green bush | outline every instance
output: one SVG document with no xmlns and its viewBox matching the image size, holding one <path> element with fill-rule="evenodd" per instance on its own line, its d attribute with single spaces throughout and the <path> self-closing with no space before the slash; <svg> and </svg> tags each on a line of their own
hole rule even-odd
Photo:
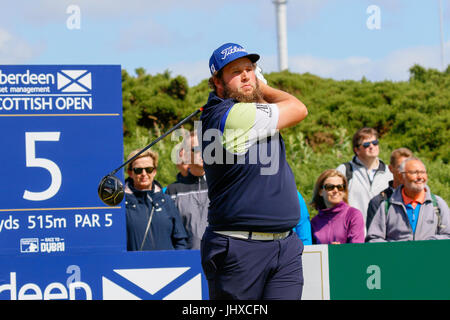
<svg viewBox="0 0 450 320">
<path fill-rule="evenodd" d="M 302 74 L 292 73 L 288 71 L 266 74 L 269 85 L 286 91 L 298 97 L 308 108 L 308 117 L 298 125 L 283 131 L 282 135 L 285 142 L 288 161 L 293 170 L 298 188 L 307 203 L 311 200 L 313 186 L 318 176 L 323 170 L 336 167 L 352 158 L 351 139 L 354 132 L 364 126 L 374 127 L 380 132 L 381 142 L 381 159 L 388 163 L 391 150 L 406 146 L 422 159 L 427 166 L 429 173 L 429 184 L 433 192 L 441 196 L 450 204 L 450 150 L 448 142 L 450 138 L 450 66 L 443 72 L 416 65 L 410 68 L 410 81 L 395 82 L 389 81 L 371 82 L 364 78 L 360 81 L 337 81 L 330 79 L 324 79 L 308 73 Z M 172 77 L 169 71 L 155 75 L 147 75 L 144 69 L 138 68 L 134 77 L 123 70 L 122 75 L 125 156 L 133 149 L 143 147 L 185 117 L 205 104 L 210 90 L 206 79 L 190 89 L 186 80 L 183 76 Z M 162 184 L 166 185 L 174 181 L 177 171 L 170 158 L 172 150 L 178 142 L 167 137 L 152 148 L 160 154 L 160 162 L 157 178 Z M 192 129 L 193 122 L 186 124 L 185 128 Z M 311 216 L 315 215 L 315 211 L 310 211 Z"/>
</svg>

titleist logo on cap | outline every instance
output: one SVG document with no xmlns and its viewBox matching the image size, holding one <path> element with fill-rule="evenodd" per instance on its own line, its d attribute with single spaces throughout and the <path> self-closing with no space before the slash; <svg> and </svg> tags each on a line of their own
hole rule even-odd
<svg viewBox="0 0 450 320">
<path fill-rule="evenodd" d="M 212 75 L 220 71 L 223 67 L 237 59 L 244 57 L 246 57 L 251 60 L 252 63 L 256 62 L 259 58 L 259 54 L 249 54 L 241 45 L 234 43 L 225 43 L 215 50 L 211 56 L 209 62 L 209 68 Z"/>
<path fill-rule="evenodd" d="M 222 54 L 224 55 L 220 58 L 223 60 L 229 55 L 238 52 L 247 52 L 244 48 L 236 46 L 231 46 L 226 48 L 221 51 L 221 55 Z"/>
</svg>

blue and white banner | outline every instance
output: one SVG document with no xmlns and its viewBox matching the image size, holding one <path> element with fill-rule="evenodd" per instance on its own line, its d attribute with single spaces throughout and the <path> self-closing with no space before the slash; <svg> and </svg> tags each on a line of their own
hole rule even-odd
<svg viewBox="0 0 450 320">
<path fill-rule="evenodd" d="M 97 187 L 102 177 L 123 163 L 121 75 L 121 66 L 48 65 L 16 66 L 1 65 L 0 70 L 0 145 L 2 152 L 0 159 L 0 172 L 2 183 L 0 190 L 0 254 L 28 254 L 63 252 L 120 251 L 125 250 L 126 237 L 125 220 L 125 209 L 121 206 L 108 208 L 98 198 Z M 123 171 L 116 175 L 123 180 Z"/>
<path fill-rule="evenodd" d="M 201 269 L 200 260 L 200 254 L 198 250 L 175 251 L 129 252 L 105 254 L 85 254 L 81 255 L 59 254 L 46 255 L 42 254 L 17 256 L 13 259 L 0 259 L 0 300 L 130 300 L 203 300 L 208 299 L 207 283 Z"/>
</svg>

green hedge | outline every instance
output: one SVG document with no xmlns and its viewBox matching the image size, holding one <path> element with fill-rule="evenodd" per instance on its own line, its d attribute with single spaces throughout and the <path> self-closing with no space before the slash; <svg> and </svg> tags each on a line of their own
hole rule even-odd
<svg viewBox="0 0 450 320">
<path fill-rule="evenodd" d="M 271 86 L 279 88 L 293 94 L 305 103 L 310 114 L 302 123 L 281 133 L 285 141 L 288 160 L 293 170 L 299 191 L 303 194 L 306 201 L 310 201 L 315 180 L 323 170 L 336 167 L 352 157 L 351 138 L 354 132 L 364 126 L 376 128 L 381 134 L 380 156 L 385 162 L 389 161 L 390 152 L 397 147 L 408 147 L 426 163 L 429 173 L 429 184 L 433 192 L 441 196 L 449 203 L 450 197 L 449 185 L 450 179 L 450 150 L 448 142 L 450 137 L 450 65 L 444 73 L 416 65 L 410 68 L 410 81 L 396 82 L 387 81 L 379 82 L 370 82 L 364 78 L 360 81 L 338 81 L 322 78 L 308 73 L 300 74 L 287 71 L 267 74 L 265 76 Z M 125 158 L 132 149 L 143 147 L 162 133 L 205 103 L 210 92 L 206 79 L 196 86 L 188 87 L 186 79 L 182 76 L 172 77 L 169 71 L 154 76 L 146 74 L 145 69 L 139 68 L 134 76 L 128 74 L 124 69 L 122 76 Z M 173 141 L 168 137 L 152 148 L 160 154 L 160 163 L 157 178 L 164 186 L 174 181 L 177 171 L 170 158 L 173 147 L 181 141 Z M 193 128 L 191 123 L 186 125 L 187 130 Z M 317 214 L 309 208 L 311 216 Z"/>
</svg>

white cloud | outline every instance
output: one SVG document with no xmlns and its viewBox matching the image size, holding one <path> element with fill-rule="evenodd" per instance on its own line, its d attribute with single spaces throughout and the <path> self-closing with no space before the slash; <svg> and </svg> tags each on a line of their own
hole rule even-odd
<svg viewBox="0 0 450 320">
<path fill-rule="evenodd" d="M 107 20 L 113 22 L 118 18 L 122 18 L 126 19 L 140 17 L 148 18 L 156 13 L 160 14 L 165 12 L 169 12 L 175 9 L 198 10 L 210 12 L 224 6 L 224 3 L 218 2 L 212 2 L 208 0 L 191 0 L 187 1 L 173 0 L 156 1 L 140 0 L 129 0 L 125 1 L 119 0 L 48 0 L 31 1 L 25 0 L 18 0 L 14 1 L 10 1 L 1 7 L 0 18 L 7 18 L 13 15 L 22 17 L 28 23 L 35 25 L 44 25 L 49 23 L 65 21 L 68 15 L 66 11 L 69 5 L 75 5 L 79 6 L 83 19 L 86 17 L 97 20 Z M 237 6 L 241 0 L 231 0 L 228 2 L 235 2 Z M 257 4 L 260 0 L 251 0 Z"/>
<path fill-rule="evenodd" d="M 43 47 L 35 47 L 26 42 L 26 41 L 4 29 L 0 28 L 0 61 L 4 64 L 15 64 L 26 63 L 33 58 L 38 55 L 42 48 Z"/>
<path fill-rule="evenodd" d="M 140 19 L 139 21 L 135 21 L 126 27 L 120 30 L 118 39 L 117 40 L 117 47 L 122 51 L 132 51 L 138 49 L 143 49 L 151 45 L 162 45 L 167 46 L 170 42 L 171 37 L 170 32 L 161 25 L 151 20 L 144 21 Z"/>
<path fill-rule="evenodd" d="M 394 81 L 404 81 L 409 79 L 409 68 L 416 64 L 429 68 L 441 69 L 440 56 L 440 47 L 423 47 L 408 48 L 397 50 L 382 58 L 378 59 L 371 59 L 367 57 L 349 57 L 341 59 L 335 59 L 315 57 L 307 55 L 290 57 L 289 62 L 289 69 L 293 72 L 303 73 L 308 72 L 326 78 L 332 78 L 338 80 L 342 80 L 346 79 L 353 80 L 360 80 L 364 75 L 368 80 L 375 81 L 391 80 Z M 450 40 L 445 45 L 445 68 L 450 62 Z M 275 68 L 270 68 L 265 71 L 275 71 Z"/>
<path fill-rule="evenodd" d="M 172 71 L 172 76 L 181 75 L 187 78 L 189 86 L 194 86 L 198 84 L 205 79 L 209 79 L 210 75 L 208 67 L 208 61 L 199 61 L 195 62 L 180 62 L 172 65 L 167 68 Z"/>
<path fill-rule="evenodd" d="M 208 66 L 208 61 L 184 61 L 180 62 L 169 64 L 163 68 L 152 64 L 144 65 L 140 66 L 145 69 L 147 74 L 156 75 L 156 74 L 165 72 L 167 70 L 171 73 L 171 77 L 175 77 L 180 75 L 186 78 L 190 87 L 197 85 L 202 81 L 210 77 Z M 126 69 L 128 73 L 134 76 L 134 72 L 136 67 L 132 65 L 122 65 L 122 68 Z"/>
<path fill-rule="evenodd" d="M 303 73 L 307 72 L 325 78 L 331 78 L 337 80 L 354 80 L 359 81 L 364 77 L 371 81 L 381 81 L 385 80 L 398 81 L 407 81 L 409 78 L 409 70 L 415 63 L 427 68 L 441 69 L 440 64 L 440 47 L 416 47 L 397 50 L 380 59 L 371 59 L 367 57 L 362 57 L 354 56 L 338 59 L 315 57 L 310 55 L 292 56 L 289 57 L 289 68 L 290 72 Z M 190 86 L 194 86 L 203 80 L 209 78 L 210 74 L 207 68 L 207 61 L 197 61 L 195 62 L 180 62 L 170 65 L 166 68 L 171 71 L 173 76 L 180 75 L 186 77 Z M 277 57 L 265 55 L 261 57 L 259 64 L 262 68 L 264 73 L 278 72 Z M 445 59 L 446 65 L 450 64 L 450 40 L 445 45 L 445 51 L 446 55 Z M 165 70 L 153 70 L 150 65 L 148 69 L 149 73 L 155 73 L 162 72 Z"/>
</svg>

